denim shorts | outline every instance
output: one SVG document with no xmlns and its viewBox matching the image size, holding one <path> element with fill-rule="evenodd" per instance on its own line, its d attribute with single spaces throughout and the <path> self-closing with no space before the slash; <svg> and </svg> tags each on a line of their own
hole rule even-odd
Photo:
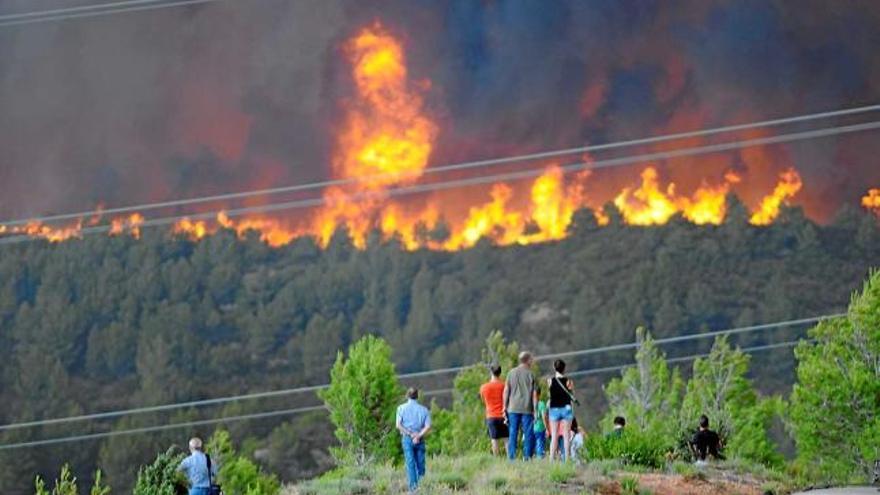
<svg viewBox="0 0 880 495">
<path fill-rule="evenodd" d="M 549 408 L 549 420 L 552 422 L 566 421 L 571 422 L 573 419 L 573 411 L 570 405 L 562 407 L 553 407 Z"/>
</svg>

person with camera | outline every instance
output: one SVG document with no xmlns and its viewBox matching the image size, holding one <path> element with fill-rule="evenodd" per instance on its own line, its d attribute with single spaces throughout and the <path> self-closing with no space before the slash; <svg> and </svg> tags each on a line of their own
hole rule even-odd
<svg viewBox="0 0 880 495">
<path fill-rule="evenodd" d="M 217 473 L 216 465 L 212 465 L 211 458 L 203 450 L 203 443 L 201 439 L 194 437 L 189 442 L 190 455 L 181 461 L 178 470 L 183 472 L 186 476 L 189 482 L 189 495 L 220 495 L 221 492 L 219 486 L 214 484 L 213 480 Z"/>
<path fill-rule="evenodd" d="M 550 459 L 555 459 L 556 453 L 562 446 L 563 460 L 571 459 L 571 425 L 574 418 L 573 405 L 577 403 L 574 394 L 574 384 L 572 380 L 564 375 L 566 365 L 563 360 L 557 359 L 553 364 L 555 372 L 554 376 L 548 379 L 549 394 L 550 396 L 548 418 L 549 416 L 550 438 L 549 455 Z M 559 445 L 560 439 L 564 445 Z"/>
</svg>

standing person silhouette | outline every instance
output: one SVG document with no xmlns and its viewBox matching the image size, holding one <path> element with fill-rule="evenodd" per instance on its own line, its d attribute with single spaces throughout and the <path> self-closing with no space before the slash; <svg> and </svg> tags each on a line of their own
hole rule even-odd
<svg viewBox="0 0 880 495">
<path fill-rule="evenodd" d="M 523 459 L 528 460 L 533 456 L 533 423 L 536 413 L 537 396 L 534 376 L 531 369 L 533 359 L 530 352 L 522 352 L 519 356 L 519 365 L 508 373 L 503 394 L 506 415 L 509 427 L 508 448 L 508 458 L 512 460 L 516 459 L 518 439 L 521 431 L 523 435 L 522 447 Z"/>
<path fill-rule="evenodd" d="M 203 441 L 199 438 L 195 437 L 189 440 L 190 455 L 182 460 L 177 469 L 185 474 L 189 482 L 189 495 L 211 495 L 212 478 L 216 477 L 217 472 L 217 468 L 216 464 L 212 464 L 208 455 L 203 452 Z"/>
<path fill-rule="evenodd" d="M 396 419 L 396 427 L 400 432 L 409 489 L 412 493 L 417 490 L 421 478 L 426 474 L 426 450 L 424 438 L 431 429 L 431 420 L 430 411 L 418 402 L 419 391 L 412 387 L 407 390 L 407 401 L 397 408 Z"/>
<path fill-rule="evenodd" d="M 508 429 L 504 414 L 504 392 L 505 384 L 501 377 L 502 367 L 498 365 L 493 365 L 490 370 L 491 374 L 489 381 L 482 385 L 479 392 L 485 407 L 487 429 L 490 440 L 492 454 L 496 457 L 499 453 L 499 443 L 503 442 L 507 449 Z"/>
<path fill-rule="evenodd" d="M 563 459 L 567 460 L 571 458 L 571 437 L 570 432 L 571 424 L 574 418 L 573 407 L 573 395 L 574 385 L 573 381 L 564 375 L 566 365 L 563 360 L 557 359 L 554 363 L 555 375 L 548 380 L 550 394 L 548 415 L 550 423 L 550 444 L 549 448 L 550 458 L 554 459 L 559 447 L 560 437 L 563 442 Z"/>
</svg>

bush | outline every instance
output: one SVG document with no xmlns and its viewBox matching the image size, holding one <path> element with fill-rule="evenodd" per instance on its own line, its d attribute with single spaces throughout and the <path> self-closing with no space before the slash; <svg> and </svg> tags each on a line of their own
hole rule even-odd
<svg viewBox="0 0 880 495">
<path fill-rule="evenodd" d="M 467 486 L 467 481 L 461 474 L 455 473 L 447 472 L 441 474 L 436 477 L 437 483 L 444 485 L 453 490 L 458 491 L 465 489 Z"/>
<path fill-rule="evenodd" d="M 627 465 L 642 466 L 655 469 L 663 466 L 673 449 L 672 445 L 661 436 L 638 431 L 629 427 L 618 436 L 610 435 L 589 435 L 585 441 L 584 452 L 587 458 L 591 460 L 615 460 Z"/>
<path fill-rule="evenodd" d="M 639 495 L 639 483 L 637 479 L 633 477 L 625 477 L 620 480 L 621 492 L 622 495 Z"/>
<path fill-rule="evenodd" d="M 400 455 L 397 436 L 393 434 L 395 427 L 395 410 L 403 394 L 391 357 L 391 349 L 382 339 L 368 335 L 350 347 L 347 361 L 340 351 L 331 372 L 330 386 L 319 393 L 330 411 L 330 419 L 336 427 L 335 434 L 341 445 L 338 449 L 332 447 L 331 452 L 339 464 L 363 466 L 371 463 L 397 459 Z"/>
<path fill-rule="evenodd" d="M 50 493 L 43 479 L 38 475 L 35 480 L 35 495 L 78 495 L 77 479 L 72 474 L 69 465 L 65 464 L 61 470 L 59 478 L 55 480 L 54 487 Z M 110 488 L 104 485 L 102 472 L 99 469 L 95 474 L 95 481 L 90 491 L 90 495 L 108 495 L 110 492 Z"/>
<path fill-rule="evenodd" d="M 103 474 L 99 469 L 95 474 L 95 480 L 93 485 L 90 491 L 90 495 L 109 495 L 111 492 L 111 488 L 103 484 Z"/>
<path fill-rule="evenodd" d="M 170 448 L 165 452 L 158 455 L 152 464 L 142 467 L 138 471 L 137 481 L 133 490 L 133 495 L 182 495 L 187 493 L 186 485 L 178 468 L 184 454 L 174 454 L 175 448 Z"/>
<path fill-rule="evenodd" d="M 554 483 L 565 483 L 577 475 L 574 463 L 566 462 L 568 463 L 555 463 L 551 464 L 548 470 L 548 479 Z"/>
<path fill-rule="evenodd" d="M 260 467 L 251 460 L 243 456 L 237 454 L 228 432 L 224 430 L 217 430 L 212 436 L 207 445 L 207 451 L 211 454 L 212 460 L 219 468 L 217 483 L 221 484 L 226 495 L 276 495 L 280 490 L 280 483 L 276 476 L 264 473 Z"/>
</svg>

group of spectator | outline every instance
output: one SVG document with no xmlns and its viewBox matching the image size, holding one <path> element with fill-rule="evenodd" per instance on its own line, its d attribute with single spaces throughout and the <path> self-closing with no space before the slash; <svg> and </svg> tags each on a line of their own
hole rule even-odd
<svg viewBox="0 0 880 495">
<path fill-rule="evenodd" d="M 578 425 L 574 416 L 573 407 L 577 401 L 574 396 L 574 382 L 564 375 L 565 363 L 558 359 L 554 364 L 555 375 L 547 379 L 546 388 L 548 395 L 545 399 L 543 392 L 544 387 L 536 381 L 531 370 L 532 358 L 530 353 L 524 352 L 519 357 L 519 365 L 510 371 L 505 379 L 501 379 L 502 369 L 497 365 L 492 366 L 490 380 L 480 388 L 480 395 L 485 405 L 487 429 L 493 454 L 498 456 L 502 442 L 509 460 L 516 459 L 518 446 L 522 437 L 522 455 L 524 459 L 549 457 L 563 459 L 572 458 L 583 444 L 584 432 Z"/>
<path fill-rule="evenodd" d="M 565 461 L 579 460 L 586 433 L 578 424 L 573 410 L 579 403 L 575 396 L 574 381 L 565 375 L 566 363 L 560 359 L 553 362 L 554 374 L 546 379 L 547 396 L 542 393 L 544 389 L 532 372 L 533 356 L 524 351 L 518 358 L 519 363 L 502 380 L 502 368 L 497 365 L 490 367 L 490 379 L 481 386 L 479 393 L 485 406 L 485 418 L 492 454 L 498 456 L 503 444 L 508 459 L 516 460 L 520 450 L 525 461 L 534 457 Z M 406 401 L 397 408 L 395 425 L 400 434 L 409 489 L 415 491 L 426 471 L 426 448 L 424 440 L 431 430 L 430 410 L 418 402 L 419 392 L 414 388 L 408 388 Z M 190 441 L 191 455 L 181 462 L 180 470 L 186 473 L 191 485 L 190 495 L 212 495 L 212 480 L 216 473 L 216 466 L 212 466 L 210 458 L 203 451 L 201 439 L 195 438 Z M 690 446 L 698 463 L 704 463 L 710 457 L 721 459 L 719 435 L 710 429 L 708 416 L 702 415 L 699 421 L 699 428 L 691 439 Z M 618 415 L 613 421 L 612 437 L 623 436 L 626 426 L 626 419 Z"/>
</svg>

